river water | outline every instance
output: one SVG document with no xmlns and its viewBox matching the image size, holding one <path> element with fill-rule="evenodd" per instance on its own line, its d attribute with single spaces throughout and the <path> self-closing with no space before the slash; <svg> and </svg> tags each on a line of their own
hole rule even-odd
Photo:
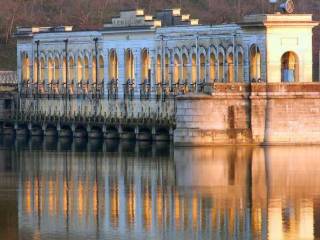
<svg viewBox="0 0 320 240">
<path fill-rule="evenodd" d="M 119 141 L 80 140 L 28 138 L 15 139 L 8 137 L 0 137 L 0 239 L 188 239 L 313 239 L 320 238 L 320 147 L 313 146 L 297 147 L 223 147 L 175 148 L 168 143 L 127 142 Z"/>
</svg>

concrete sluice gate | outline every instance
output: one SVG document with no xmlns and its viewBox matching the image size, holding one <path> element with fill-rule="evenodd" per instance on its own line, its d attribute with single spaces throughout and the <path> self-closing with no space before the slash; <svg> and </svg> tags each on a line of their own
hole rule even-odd
<svg viewBox="0 0 320 240">
<path fill-rule="evenodd" d="M 106 119 L 100 122 L 97 121 L 91 122 L 87 119 L 83 119 L 82 123 L 67 121 L 64 124 L 59 117 L 55 122 L 51 121 L 47 123 L 45 119 L 30 119 L 29 121 L 23 120 L 27 118 L 25 115 L 25 117 L 11 121 L 4 122 L 0 123 L 0 133 L 1 135 L 17 137 L 40 137 L 44 136 L 47 138 L 55 138 L 94 139 L 108 139 L 112 140 L 116 139 L 144 141 L 172 141 L 174 125 L 163 121 L 159 122 L 155 121 L 152 123 L 143 124 L 143 121 L 137 120 L 135 125 L 132 120 L 128 119 L 124 122 L 120 119 L 115 119 L 113 123 L 105 123 Z"/>
<path fill-rule="evenodd" d="M 73 130 L 69 126 L 65 126 L 59 130 L 56 128 L 50 127 L 44 129 L 38 126 L 33 127 L 21 126 L 16 127 L 12 125 L 3 123 L 0 131 L 1 135 L 17 137 L 31 136 L 32 137 L 40 137 L 44 136 L 48 138 L 69 138 L 82 139 L 86 138 L 93 139 L 108 139 L 113 140 L 120 139 L 125 140 L 148 141 L 171 141 L 172 137 L 172 134 L 170 134 L 170 129 L 160 129 L 155 131 L 151 129 L 142 128 L 141 132 L 138 127 L 136 128 L 124 128 L 123 130 L 115 128 L 110 128 L 105 131 L 101 128 L 94 128 L 78 127 Z"/>
</svg>

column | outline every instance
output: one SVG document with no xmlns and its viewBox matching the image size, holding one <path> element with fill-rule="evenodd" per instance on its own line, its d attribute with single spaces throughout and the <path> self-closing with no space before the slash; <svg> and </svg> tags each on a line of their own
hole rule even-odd
<svg viewBox="0 0 320 240">
<path fill-rule="evenodd" d="M 22 61 L 21 57 L 22 51 L 21 53 L 19 49 L 17 51 L 17 78 L 18 88 L 18 92 L 21 92 L 21 86 L 23 82 L 22 75 L 22 64 L 21 60 Z"/>
<path fill-rule="evenodd" d="M 243 73 L 244 77 L 243 75 L 244 82 L 249 83 L 250 83 L 250 74 L 249 57 L 249 48 L 248 46 L 244 46 L 243 59 Z"/>
<path fill-rule="evenodd" d="M 88 62 L 89 78 L 89 86 L 88 93 L 91 93 L 89 92 L 93 93 L 94 91 L 94 89 L 92 88 L 94 88 L 92 84 L 93 84 L 93 68 L 92 70 L 93 62 L 92 64 L 93 59 L 93 55 L 92 52 L 89 56 Z"/>
<path fill-rule="evenodd" d="M 45 92 L 49 91 L 48 90 L 48 79 L 49 73 L 48 62 L 48 58 L 46 55 L 45 60 L 44 65 L 45 63 L 44 70 L 44 85 L 43 87 Z"/>
<path fill-rule="evenodd" d="M 62 88 L 63 90 L 63 63 L 64 65 L 63 60 L 64 55 L 61 56 L 60 52 L 59 54 L 61 57 L 59 59 L 59 91 L 60 95 L 63 91 Z"/>
<path fill-rule="evenodd" d="M 104 81 L 104 87 L 103 85 L 104 91 L 104 96 L 107 96 L 108 92 L 109 76 L 109 51 L 107 50 L 103 52 L 104 64 L 104 77 L 103 75 Z"/>
<path fill-rule="evenodd" d="M 34 79 L 33 75 L 34 75 L 33 69 L 33 65 L 35 58 L 34 60 L 34 55 L 33 50 L 29 52 L 28 51 L 29 61 L 29 71 L 30 75 L 29 73 L 30 78 L 29 81 L 29 85 L 32 81 L 33 84 Z"/>
<path fill-rule="evenodd" d="M 217 55 L 215 55 L 215 64 L 214 62 L 215 66 L 215 75 L 214 80 L 218 79 L 216 80 L 219 82 L 220 82 L 219 75 L 219 53 L 217 50 Z"/>
</svg>

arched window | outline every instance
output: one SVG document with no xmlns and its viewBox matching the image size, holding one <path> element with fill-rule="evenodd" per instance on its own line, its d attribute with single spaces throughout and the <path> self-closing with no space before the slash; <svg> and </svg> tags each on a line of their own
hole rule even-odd
<svg viewBox="0 0 320 240">
<path fill-rule="evenodd" d="M 191 73 L 192 77 L 192 83 L 196 83 L 197 79 L 197 65 L 196 54 L 194 54 L 196 53 L 192 54 L 192 64 L 191 68 L 192 67 L 191 71 L 192 75 Z"/>
<path fill-rule="evenodd" d="M 30 65 L 29 61 L 29 58 L 27 54 L 23 54 L 22 67 L 22 80 L 26 82 L 30 80 L 30 74 L 29 63 Z"/>
<path fill-rule="evenodd" d="M 54 63 L 52 59 L 53 58 L 49 58 L 48 63 L 48 83 L 51 84 L 52 84 L 52 83 L 54 79 Z"/>
<path fill-rule="evenodd" d="M 200 55 L 200 81 L 205 81 L 206 75 L 205 77 L 206 73 L 206 65 L 205 56 L 202 52 Z"/>
<path fill-rule="evenodd" d="M 233 60 L 234 62 L 233 53 L 229 53 L 227 58 L 228 74 L 228 82 L 233 82 L 234 80 L 234 65 Z"/>
<path fill-rule="evenodd" d="M 66 80 L 67 80 L 66 75 L 66 63 L 67 65 L 66 61 L 66 57 L 63 58 L 63 62 L 62 71 L 63 69 L 62 74 L 63 76 L 62 77 L 64 86 L 65 88 Z"/>
<path fill-rule="evenodd" d="M 98 78 L 100 83 L 103 82 L 104 78 L 104 61 L 103 56 L 100 55 L 99 58 L 99 73 Z"/>
<path fill-rule="evenodd" d="M 243 56 L 242 52 L 238 52 L 237 65 L 237 78 L 238 82 L 243 82 L 244 80 L 243 62 Z"/>
<path fill-rule="evenodd" d="M 132 52 L 133 51 L 129 49 L 126 51 L 125 58 L 125 64 L 126 76 L 125 74 L 126 80 L 133 80 L 134 78 L 135 73 L 134 72 L 134 57 Z"/>
<path fill-rule="evenodd" d="M 281 58 L 281 82 L 287 82 L 289 83 L 294 82 L 298 82 L 298 73 L 299 75 L 298 68 L 299 64 L 298 63 L 298 59 L 297 55 L 293 52 L 287 52 L 283 54 Z"/>
<path fill-rule="evenodd" d="M 77 82 L 78 84 L 82 82 L 83 78 L 83 62 L 81 58 L 79 57 L 78 56 L 77 71 Z"/>
<path fill-rule="evenodd" d="M 88 83 L 89 79 L 89 60 L 87 56 L 85 56 L 84 59 L 84 79 L 85 83 Z"/>
<path fill-rule="evenodd" d="M 150 80 L 150 74 L 151 76 L 150 71 L 151 71 L 150 68 L 150 62 L 149 53 L 147 49 L 144 49 L 142 52 L 142 67 L 141 72 L 142 70 L 141 79 L 142 77 L 141 82 L 143 83 L 146 79 L 148 83 Z"/>
<path fill-rule="evenodd" d="M 56 57 L 54 61 L 54 79 L 56 83 L 58 83 L 60 78 L 59 73 L 60 69 L 58 68 L 60 68 L 59 65 L 59 59 Z"/>
<path fill-rule="evenodd" d="M 96 60 L 97 62 L 96 56 L 93 56 L 92 59 L 92 82 L 95 83 L 96 83 L 97 75 L 97 70 L 96 72 L 97 67 Z"/>
<path fill-rule="evenodd" d="M 179 81 L 179 72 L 180 62 L 179 57 L 176 53 L 174 56 L 174 67 L 173 72 L 174 78 L 173 76 L 174 83 L 178 83 Z"/>
<path fill-rule="evenodd" d="M 40 83 L 44 83 L 45 81 L 45 59 L 42 57 L 40 60 Z"/>
<path fill-rule="evenodd" d="M 36 83 L 38 79 L 39 75 L 38 77 L 38 59 L 36 58 L 34 58 L 33 71 L 33 83 Z"/>
<path fill-rule="evenodd" d="M 74 68 L 75 70 L 74 66 L 75 68 L 74 64 L 74 60 L 73 57 L 69 57 L 69 60 L 68 65 L 69 65 L 68 69 L 69 67 L 68 72 L 69 77 L 68 75 L 68 77 L 70 82 L 73 82 L 74 80 Z"/>
<path fill-rule="evenodd" d="M 216 69 L 215 71 L 216 65 L 215 67 L 216 63 L 216 58 L 214 53 L 211 53 L 210 56 L 210 80 L 213 81 L 214 81 L 216 77 L 215 75 Z"/>
<path fill-rule="evenodd" d="M 186 83 L 188 80 L 188 58 L 186 54 L 184 52 L 182 55 L 183 67 L 182 74 L 182 78 Z"/>
<path fill-rule="evenodd" d="M 157 59 L 156 74 L 156 81 L 157 83 L 161 83 L 161 55 L 159 54 L 157 55 Z"/>
<path fill-rule="evenodd" d="M 164 80 L 167 85 L 169 82 L 169 70 L 170 64 L 169 55 L 167 54 L 165 54 L 165 77 L 164 75 L 165 79 Z"/>
<path fill-rule="evenodd" d="M 109 56 L 109 78 L 110 80 L 114 80 L 118 79 L 118 60 L 117 55 L 115 51 L 116 50 L 112 50 Z"/>
<path fill-rule="evenodd" d="M 224 57 L 222 53 L 220 52 L 218 57 L 219 61 L 219 71 L 218 69 L 219 75 L 219 80 L 220 82 L 224 82 Z"/>
<path fill-rule="evenodd" d="M 250 78 L 251 82 L 258 81 L 261 77 L 261 70 L 260 66 L 261 62 L 261 56 L 260 51 L 258 47 L 259 46 L 253 45 L 250 49 Z"/>
</svg>

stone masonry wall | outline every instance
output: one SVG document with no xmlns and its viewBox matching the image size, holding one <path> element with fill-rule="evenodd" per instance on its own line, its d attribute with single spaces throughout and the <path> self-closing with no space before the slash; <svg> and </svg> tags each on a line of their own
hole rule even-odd
<svg viewBox="0 0 320 240">
<path fill-rule="evenodd" d="M 176 129 L 174 133 L 174 141 L 176 145 L 200 145 L 223 144 L 320 144 L 320 84 L 312 83 L 314 84 L 294 84 L 290 85 L 276 84 L 255 84 L 239 87 L 220 90 L 219 86 L 215 86 L 215 91 L 210 95 L 190 95 L 178 97 L 176 101 Z"/>
</svg>

